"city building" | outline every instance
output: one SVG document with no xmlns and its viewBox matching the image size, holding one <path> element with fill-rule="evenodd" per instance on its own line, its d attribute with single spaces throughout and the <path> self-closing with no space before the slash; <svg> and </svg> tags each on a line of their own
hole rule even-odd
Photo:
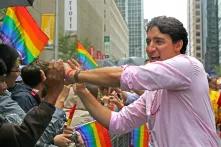
<svg viewBox="0 0 221 147">
<path fill-rule="evenodd" d="M 129 31 L 129 56 L 145 57 L 143 56 L 147 53 L 145 53 L 144 42 L 144 23 L 143 0 L 115 0 L 120 11 L 121 12 L 124 19 L 127 23 Z"/>
<path fill-rule="evenodd" d="M 209 72 L 214 69 L 215 66 L 219 65 L 219 41 L 218 37 L 219 33 L 218 28 L 218 5 L 217 0 L 207 0 L 207 29 L 206 46 L 205 63 L 205 67 L 208 72 Z"/>
<path fill-rule="evenodd" d="M 187 26 L 189 38 L 189 49 L 188 54 L 195 57 L 201 61 L 202 62 L 204 62 L 204 50 L 202 42 L 202 30 L 203 26 L 202 21 L 202 8 L 201 1 L 199 0 L 188 0 L 187 7 L 188 5 L 188 24 Z"/>
<path fill-rule="evenodd" d="M 129 50 L 128 52 L 129 46 L 129 33 L 127 25 L 122 16 L 114 0 L 105 0 L 104 20 L 105 21 L 104 26 L 104 35 L 105 47 L 105 51 L 111 57 L 115 60 L 117 60 L 124 57 L 128 57 L 129 55 Z"/>
<path fill-rule="evenodd" d="M 123 18 L 126 22 L 128 25 L 128 0 L 115 0 L 115 1 L 120 12 Z"/>
<path fill-rule="evenodd" d="M 188 25 L 189 39 L 189 43 L 191 51 L 190 55 L 194 56 L 201 61 L 204 65 L 207 72 L 211 72 L 214 68 L 215 66 L 219 64 L 219 55 L 218 34 L 218 5 L 217 0 L 188 0 Z"/>
<path fill-rule="evenodd" d="M 87 41 L 93 49 L 96 56 L 99 52 L 99 59 L 111 57 L 115 59 L 128 56 L 128 28 L 115 3 L 114 0 L 66 0 L 62 1 L 58 0 L 39 0 L 35 1 L 33 7 L 30 8 L 30 10 L 35 19 L 50 38 L 49 45 L 43 54 L 41 58 L 48 59 L 56 58 L 56 49 L 58 40 L 58 36 L 68 35 L 82 42 Z"/>
</svg>

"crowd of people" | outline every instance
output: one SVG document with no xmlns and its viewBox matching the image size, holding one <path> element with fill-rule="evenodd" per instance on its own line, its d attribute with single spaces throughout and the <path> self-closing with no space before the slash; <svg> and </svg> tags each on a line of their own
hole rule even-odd
<svg viewBox="0 0 221 147">
<path fill-rule="evenodd" d="M 149 146 L 154 147 L 221 147 L 221 142 L 216 129 L 221 126 L 220 111 L 219 106 L 212 105 L 217 103 L 218 97 L 214 98 L 214 104 L 211 98 L 212 93 L 211 89 L 218 91 L 220 89 L 218 79 L 214 80 L 208 77 L 201 62 L 196 59 L 185 54 L 188 42 L 186 30 L 181 22 L 173 17 L 160 16 L 152 19 L 147 25 L 146 33 L 147 37 L 146 41 L 147 45 L 146 50 L 150 61 L 140 66 L 127 65 L 119 67 L 112 67 L 98 68 L 90 70 L 81 70 L 81 67 L 73 58 L 65 62 L 61 60 L 48 62 L 37 61 L 20 69 L 20 58 L 15 48 L 2 44 L 0 46 L 0 117 L 0 146 L 62 146 L 69 146 L 73 143 L 77 146 L 83 146 L 84 143 L 79 133 L 74 130 L 75 122 L 76 118 L 74 118 L 71 126 L 66 125 L 66 112 L 67 106 L 72 107 L 74 103 L 77 103 L 77 107 L 89 112 L 88 117 L 83 123 L 96 119 L 113 134 L 121 134 L 129 132 L 143 124 L 147 124 L 150 134 L 150 141 Z M 18 75 L 22 78 L 22 82 L 16 82 Z M 84 106 L 80 106 L 81 101 Z"/>
<path fill-rule="evenodd" d="M 221 85 L 220 80 L 221 80 L 219 76 L 208 76 L 209 90 L 209 94 L 212 107 L 215 117 L 216 128 L 219 136 L 220 136 L 221 139 L 221 93 L 220 88 L 221 90 Z"/>
</svg>

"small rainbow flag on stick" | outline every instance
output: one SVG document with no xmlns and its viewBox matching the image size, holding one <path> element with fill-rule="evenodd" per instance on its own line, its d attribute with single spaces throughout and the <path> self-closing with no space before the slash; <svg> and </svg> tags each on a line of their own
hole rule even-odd
<svg viewBox="0 0 221 147">
<path fill-rule="evenodd" d="M 89 53 L 79 41 L 77 43 L 76 53 L 77 51 L 77 59 L 83 66 L 83 68 L 87 70 L 88 69 L 92 69 L 97 67 L 98 66 L 96 62 L 93 58 Z"/>
<path fill-rule="evenodd" d="M 0 29 L 0 36 L 2 39 L 3 43 L 7 44 L 13 47 L 18 51 L 21 56 L 22 60 L 24 64 L 28 64 L 32 62 L 39 56 L 41 52 L 44 48 L 48 41 L 48 38 L 43 31 L 39 28 L 37 24 L 28 11 L 25 7 L 21 7 L 19 6 L 17 7 L 11 7 L 7 8 L 6 16 L 4 18 L 3 23 Z"/>
<path fill-rule="evenodd" d="M 107 129 L 105 128 L 100 124 L 96 121 L 94 121 L 76 127 L 76 131 L 77 131 L 81 134 L 83 139 L 86 146 L 87 147 L 110 147 L 112 146 L 111 141 L 111 139 Z"/>
<path fill-rule="evenodd" d="M 77 104 L 74 104 L 72 108 L 70 109 L 68 118 L 67 119 L 67 125 L 70 126 L 72 121 L 73 116 L 76 109 Z"/>
<path fill-rule="evenodd" d="M 141 125 L 139 128 L 135 128 L 132 133 L 132 143 L 133 147 L 148 147 L 149 139 L 148 130 L 146 124 Z"/>
</svg>

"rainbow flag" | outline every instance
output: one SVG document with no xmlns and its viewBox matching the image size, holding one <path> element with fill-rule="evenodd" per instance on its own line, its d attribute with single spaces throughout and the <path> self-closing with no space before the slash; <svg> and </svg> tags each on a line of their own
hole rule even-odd
<svg viewBox="0 0 221 147">
<path fill-rule="evenodd" d="M 86 146 L 87 147 L 110 147 L 112 146 L 111 142 L 111 138 L 110 137 L 107 129 L 105 128 L 100 124 L 96 121 L 94 121 L 76 127 L 76 131 L 77 131 L 81 134 L 83 139 Z"/>
<path fill-rule="evenodd" d="M 146 124 L 144 124 L 139 127 L 140 128 L 135 128 L 132 133 L 132 146 L 135 147 L 148 147 L 149 139 L 148 130 Z"/>
<path fill-rule="evenodd" d="M 13 47 L 18 51 L 21 56 L 23 63 L 24 64 L 28 64 L 32 62 L 39 56 L 41 52 L 44 48 L 48 41 L 48 37 L 46 36 L 44 32 L 41 31 L 37 24 L 28 11 L 25 7 L 19 7 L 10 7 L 8 8 L 1 27 L 0 30 L 0 36 L 3 42 L 4 43 L 9 45 Z"/>
<path fill-rule="evenodd" d="M 77 45 L 76 51 L 77 55 L 77 60 L 82 64 L 84 69 L 92 69 L 97 67 L 98 66 L 96 62 L 93 58 L 83 46 L 78 40 Z"/>
</svg>

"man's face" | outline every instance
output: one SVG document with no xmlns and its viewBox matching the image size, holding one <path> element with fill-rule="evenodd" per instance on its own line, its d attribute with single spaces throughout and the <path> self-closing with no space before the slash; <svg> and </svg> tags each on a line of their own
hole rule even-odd
<svg viewBox="0 0 221 147">
<path fill-rule="evenodd" d="M 152 27 L 147 33 L 147 40 L 146 38 L 147 44 L 146 51 L 148 55 L 150 62 L 159 61 L 165 60 L 173 57 L 180 54 L 180 51 L 182 47 L 183 43 L 182 41 L 178 41 L 177 43 L 173 43 L 171 38 L 169 35 L 161 33 L 157 27 Z"/>
<path fill-rule="evenodd" d="M 20 74 L 19 64 L 20 65 L 19 59 L 18 59 L 15 64 L 12 68 L 9 74 L 7 75 L 6 80 L 7 85 L 9 88 L 14 86 L 15 82 L 17 78 Z"/>
</svg>

